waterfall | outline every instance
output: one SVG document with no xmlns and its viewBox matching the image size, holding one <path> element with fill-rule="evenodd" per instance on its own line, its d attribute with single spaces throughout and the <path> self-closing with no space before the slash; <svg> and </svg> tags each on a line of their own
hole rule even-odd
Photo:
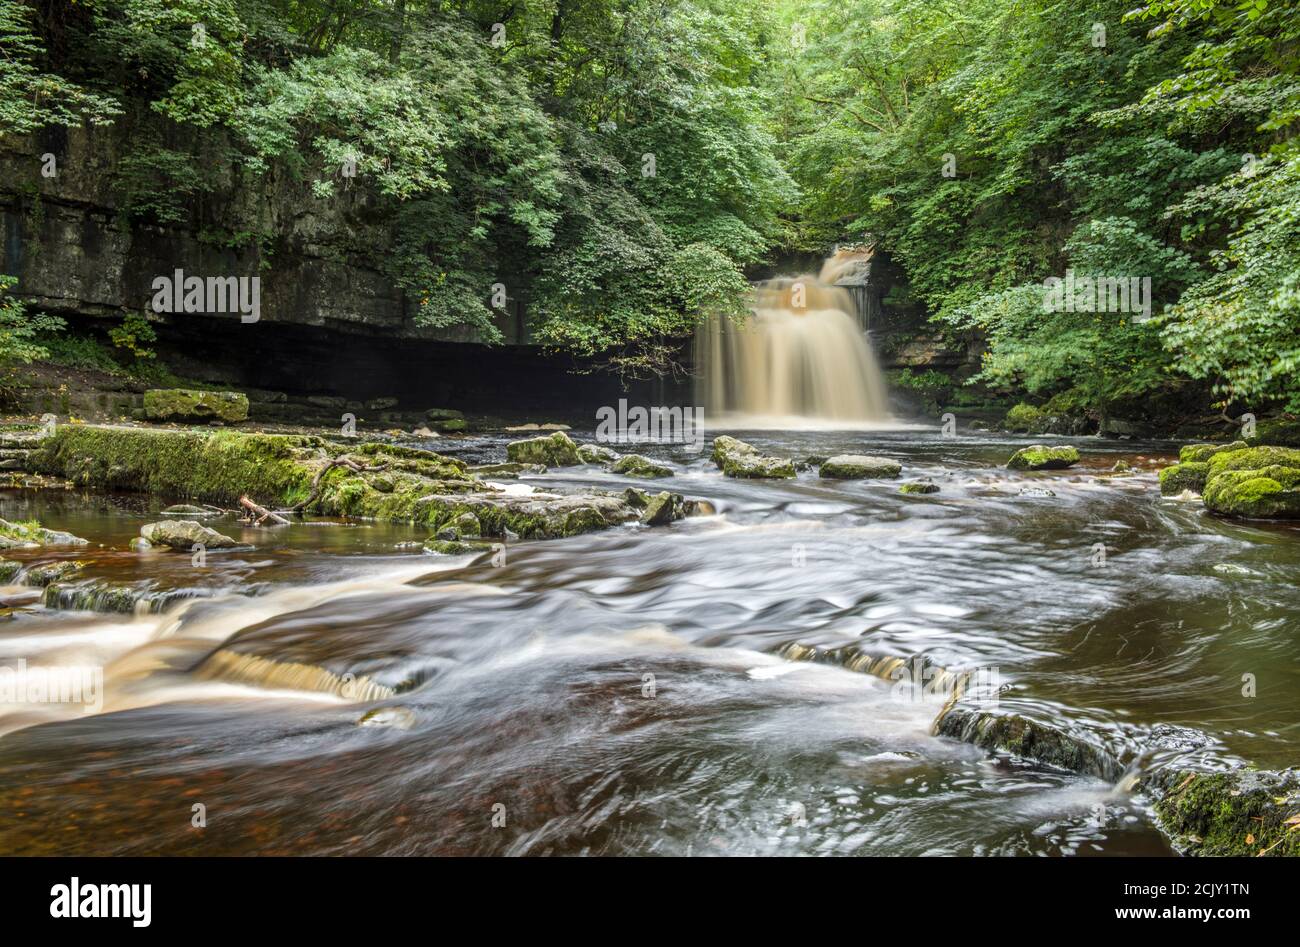
<svg viewBox="0 0 1300 947">
<path fill-rule="evenodd" d="M 890 420 L 884 378 L 860 324 L 854 300 L 848 289 L 833 284 L 861 260 L 843 251 L 828 259 L 818 276 L 781 277 L 755 284 L 748 317 L 742 322 L 717 315 L 703 323 L 697 331 L 696 356 L 699 400 L 711 419 L 729 420 L 741 427 L 779 427 L 808 424 L 855 426 Z"/>
</svg>

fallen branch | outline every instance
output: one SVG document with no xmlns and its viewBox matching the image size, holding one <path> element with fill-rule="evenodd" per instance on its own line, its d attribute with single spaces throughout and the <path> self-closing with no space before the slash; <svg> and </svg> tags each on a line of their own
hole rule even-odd
<svg viewBox="0 0 1300 947">
<path fill-rule="evenodd" d="M 277 525 L 290 525 L 290 521 L 284 517 L 270 510 L 264 508 L 254 502 L 246 496 L 241 496 L 238 503 L 249 512 L 248 517 L 252 521 L 255 514 L 258 518 L 253 521 L 254 525 L 262 525 L 268 518 Z"/>
<path fill-rule="evenodd" d="M 329 471 L 337 467 L 343 467 L 360 473 L 384 471 L 388 467 L 387 463 L 369 466 L 362 465 L 346 457 L 331 459 L 319 470 L 313 478 L 311 492 L 307 498 L 289 509 L 295 512 L 300 512 L 316 501 L 320 495 L 324 478 Z"/>
</svg>

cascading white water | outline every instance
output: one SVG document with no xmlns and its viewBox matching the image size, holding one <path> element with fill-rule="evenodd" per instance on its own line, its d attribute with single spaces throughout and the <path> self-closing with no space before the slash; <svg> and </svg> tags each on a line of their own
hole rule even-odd
<svg viewBox="0 0 1300 947">
<path fill-rule="evenodd" d="M 886 388 L 881 370 L 857 321 L 853 299 L 846 289 L 832 285 L 847 264 L 844 253 L 827 259 L 820 275 L 773 279 L 754 286 L 750 316 L 743 322 L 716 316 L 699 327 L 696 342 L 700 400 L 713 423 L 729 423 L 737 427 L 785 427 L 796 424 L 855 426 L 889 421 Z"/>
</svg>

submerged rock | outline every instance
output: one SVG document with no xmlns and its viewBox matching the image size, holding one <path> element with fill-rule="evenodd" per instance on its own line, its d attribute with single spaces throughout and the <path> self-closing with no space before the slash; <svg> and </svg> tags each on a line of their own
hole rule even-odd
<svg viewBox="0 0 1300 947">
<path fill-rule="evenodd" d="M 404 707 L 385 707 L 371 709 L 361 716 L 357 723 L 362 727 L 389 727 L 402 730 L 409 730 L 416 722 L 416 715 L 410 710 Z"/>
<path fill-rule="evenodd" d="M 1080 456 L 1076 448 L 1068 445 L 1056 447 L 1041 445 L 1033 445 L 1017 450 L 1007 462 L 1007 468 L 1017 470 L 1046 470 L 1065 469 L 1079 462 Z"/>
<path fill-rule="evenodd" d="M 899 493 L 908 495 L 931 494 L 939 492 L 940 490 L 939 486 L 928 480 L 921 480 L 919 481 L 913 481 L 902 484 L 899 488 Z"/>
<path fill-rule="evenodd" d="M 525 474 L 535 475 L 545 473 L 547 469 L 546 465 L 538 464 L 512 463 L 508 463 L 481 465 L 468 467 L 468 472 L 477 476 L 506 479 L 513 479 Z"/>
<path fill-rule="evenodd" d="M 1209 463 L 1201 461 L 1195 462 L 1190 461 L 1177 464 L 1161 469 L 1158 474 L 1159 478 L 1161 494 L 1167 496 L 1175 496 L 1187 489 L 1199 494 L 1204 489 L 1209 470 Z"/>
<path fill-rule="evenodd" d="M 189 552 L 196 543 L 207 549 L 231 548 L 240 545 L 238 541 L 192 520 L 172 520 L 147 524 L 141 528 L 141 537 L 154 546 L 161 545 Z"/>
<path fill-rule="evenodd" d="M 830 479 L 888 479 L 897 477 L 901 472 L 901 464 L 890 459 L 865 455 L 845 454 L 831 457 L 821 464 L 819 471 L 819 477 Z"/>
<path fill-rule="evenodd" d="M 1059 728 L 1015 714 L 953 707 L 941 715 L 934 724 L 934 734 L 961 740 L 987 750 L 1000 750 L 1026 759 L 1115 782 L 1122 776 L 1125 768 L 1111 752 L 1084 736 L 1071 734 Z"/>
<path fill-rule="evenodd" d="M 423 548 L 426 553 L 441 555 L 459 555 L 476 554 L 491 551 L 493 547 L 491 543 L 478 541 L 467 541 L 456 539 L 433 538 L 426 541 Z"/>
<path fill-rule="evenodd" d="M 84 562 L 71 560 L 65 560 L 57 562 L 39 564 L 30 567 L 23 576 L 24 584 L 42 588 L 67 578 L 79 572 L 84 566 Z"/>
<path fill-rule="evenodd" d="M 670 468 L 639 454 L 629 454 L 623 456 L 613 464 L 611 469 L 613 473 L 630 476 L 650 478 L 668 477 L 674 475 L 674 471 Z"/>
<path fill-rule="evenodd" d="M 128 549 L 133 552 L 142 553 L 151 551 L 154 547 L 148 540 L 140 536 L 130 539 L 128 545 Z"/>
<path fill-rule="evenodd" d="M 561 430 L 549 435 L 512 442 L 507 445 L 507 456 L 509 461 L 515 463 L 541 464 L 558 467 L 581 465 L 583 461 L 576 444 L 569 436 Z"/>
<path fill-rule="evenodd" d="M 167 507 L 160 511 L 161 515 L 212 515 L 217 512 L 203 507 L 189 504 L 176 504 Z"/>
<path fill-rule="evenodd" d="M 189 389 L 152 389 L 145 392 L 143 402 L 145 417 L 154 421 L 196 422 L 219 421 L 227 423 L 237 423 L 248 419 L 249 401 L 244 393 L 224 391 L 209 391 Z"/>
<path fill-rule="evenodd" d="M 797 477 L 794 465 L 790 460 L 761 454 L 752 445 L 723 434 L 714 440 L 712 456 L 714 462 L 726 476 L 738 478 L 763 479 L 791 479 Z"/>
</svg>

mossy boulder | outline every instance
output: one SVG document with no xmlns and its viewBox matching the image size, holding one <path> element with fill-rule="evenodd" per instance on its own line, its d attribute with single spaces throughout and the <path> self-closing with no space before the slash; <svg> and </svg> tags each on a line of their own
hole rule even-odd
<svg viewBox="0 0 1300 947">
<path fill-rule="evenodd" d="M 234 539 L 192 520 L 166 520 L 141 526 L 140 536 L 153 546 L 161 546 L 188 551 L 197 543 L 207 549 L 231 548 L 241 544 Z"/>
<path fill-rule="evenodd" d="M 913 481 L 902 484 L 899 488 L 899 493 L 907 495 L 920 495 L 936 493 L 940 491 L 940 487 L 936 484 L 930 481 Z"/>
<path fill-rule="evenodd" d="M 901 464 L 890 459 L 865 455 L 844 454 L 831 457 L 821 464 L 819 471 L 819 477 L 830 479 L 887 479 L 896 478 L 901 472 Z"/>
<path fill-rule="evenodd" d="M 1005 430 L 1015 432 L 1037 435 L 1045 433 L 1048 426 L 1049 416 L 1039 408 L 1022 402 L 1013 407 L 1007 412 L 1002 425 Z"/>
<path fill-rule="evenodd" d="M 1176 849 L 1185 854 L 1215 856 L 1300 856 L 1300 777 L 1296 770 L 1262 771 L 1244 769 L 1227 772 L 1201 772 L 1170 769 L 1157 772 L 1144 780 L 1144 787 L 1159 796 L 1154 808 L 1160 826 L 1171 838 Z"/>
<path fill-rule="evenodd" d="M 578 446 L 579 455 L 584 464 L 611 464 L 617 462 L 622 455 L 611 448 L 602 445 L 588 444 L 583 444 Z"/>
<path fill-rule="evenodd" d="M 933 726 L 934 733 L 967 742 L 986 750 L 1000 750 L 1025 759 L 1114 782 L 1122 776 L 1125 768 L 1107 748 L 1082 735 L 1071 734 L 1060 728 L 1016 714 L 953 707 L 940 716 Z"/>
<path fill-rule="evenodd" d="M 714 440 L 712 455 L 713 460 L 726 476 L 748 479 L 791 479 L 797 477 L 794 463 L 787 459 L 760 454 L 752 445 L 723 434 Z"/>
<path fill-rule="evenodd" d="M 1204 489 L 1209 470 L 1209 462 L 1193 462 L 1189 461 L 1161 469 L 1158 476 L 1162 495 L 1170 496 L 1180 494 L 1187 489 L 1200 494 Z"/>
<path fill-rule="evenodd" d="M 1300 468 L 1300 449 L 1275 446 L 1256 446 L 1214 454 L 1209 460 L 1210 468 L 1209 475 L 1212 477 L 1224 471 L 1235 470 L 1257 470 L 1272 466 Z"/>
<path fill-rule="evenodd" d="M 1273 519 L 1278 518 L 1300 518 L 1300 467 L 1274 465 L 1256 469 L 1230 469 L 1211 473 L 1203 492 L 1206 508 L 1216 513 L 1245 518 Z"/>
<path fill-rule="evenodd" d="M 1008 461 L 1006 465 L 1008 469 L 1019 470 L 1046 470 L 1065 469 L 1079 462 L 1080 456 L 1076 448 L 1068 445 L 1055 447 L 1040 445 L 1032 445 L 1016 451 Z"/>
<path fill-rule="evenodd" d="M 44 528 L 37 521 L 16 522 L 0 519 L 0 548 L 27 548 L 63 545 L 87 545 L 86 540 L 67 532 Z"/>
<path fill-rule="evenodd" d="M 11 583 L 22 569 L 22 564 L 11 560 L 0 558 L 0 583 Z"/>
<path fill-rule="evenodd" d="M 613 473 L 634 477 L 655 478 L 673 476 L 674 471 L 670 468 L 639 454 L 629 454 L 623 456 L 615 462 L 611 468 Z"/>
<path fill-rule="evenodd" d="M 639 520 L 644 524 L 650 526 L 663 525 L 682 518 L 686 515 L 685 502 L 681 495 L 662 492 L 647 497 L 646 505 Z"/>
<path fill-rule="evenodd" d="M 25 585 L 43 588 L 55 582 L 61 581 L 81 571 L 84 566 L 84 562 L 71 560 L 63 560 L 58 562 L 44 563 L 31 566 L 22 577 Z"/>
<path fill-rule="evenodd" d="M 541 464 L 557 467 L 581 465 L 583 461 L 576 444 L 567 434 L 561 431 L 557 431 L 552 434 L 513 442 L 507 445 L 507 457 L 510 462 L 528 464 Z"/>
<path fill-rule="evenodd" d="M 1179 463 L 1198 462 L 1208 462 L 1210 458 L 1218 454 L 1243 449 L 1249 446 L 1243 441 L 1236 441 L 1226 444 L 1195 444 L 1185 445 L 1180 448 Z"/>
<path fill-rule="evenodd" d="M 145 416 L 150 420 L 168 422 L 202 422 L 219 421 L 225 423 L 237 423 L 247 420 L 249 411 L 249 400 L 242 392 L 208 391 L 192 389 L 152 389 L 145 392 L 143 402 Z"/>
</svg>

